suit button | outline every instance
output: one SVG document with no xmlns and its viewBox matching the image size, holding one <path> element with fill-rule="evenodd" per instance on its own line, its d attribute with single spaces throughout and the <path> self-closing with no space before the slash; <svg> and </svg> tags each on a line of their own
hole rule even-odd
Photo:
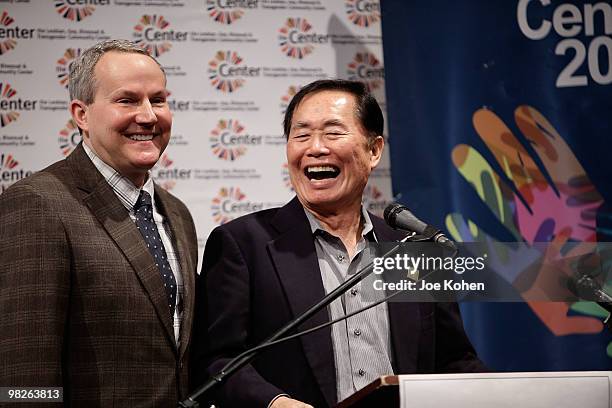
<svg viewBox="0 0 612 408">
<path fill-rule="evenodd" d="M 361 369 L 358 371 L 359 376 L 362 376 L 362 378 L 365 374 L 365 370 Z"/>
<path fill-rule="evenodd" d="M 355 328 L 354 333 L 356 336 L 360 336 L 361 334 L 361 333 L 360 329 L 356 329 Z"/>
<path fill-rule="evenodd" d="M 355 288 L 352 288 L 350 292 L 350 293 L 352 296 L 356 296 L 358 292 L 359 291 Z"/>
</svg>

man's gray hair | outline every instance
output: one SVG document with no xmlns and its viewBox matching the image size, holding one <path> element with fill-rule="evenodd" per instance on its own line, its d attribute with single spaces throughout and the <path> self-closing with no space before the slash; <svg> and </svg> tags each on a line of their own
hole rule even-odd
<svg viewBox="0 0 612 408">
<path fill-rule="evenodd" d="M 97 86 L 94 71 L 95 66 L 104 54 L 111 51 L 125 53 L 133 53 L 145 55 L 155 61 L 165 75 L 165 73 L 159 62 L 146 51 L 133 42 L 128 40 L 116 39 L 99 42 L 86 50 L 70 64 L 68 89 L 71 100 L 80 100 L 87 104 L 93 103 Z"/>
</svg>

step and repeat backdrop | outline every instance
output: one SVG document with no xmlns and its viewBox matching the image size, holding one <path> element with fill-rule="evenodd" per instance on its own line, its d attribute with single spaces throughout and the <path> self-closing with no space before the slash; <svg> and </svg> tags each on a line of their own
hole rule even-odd
<svg viewBox="0 0 612 408">
<path fill-rule="evenodd" d="M 215 226 L 247 213 L 287 203 L 294 195 L 288 176 L 281 122 L 288 102 L 300 87 L 316 79 L 335 77 L 365 81 L 385 111 L 385 101 L 380 8 L 378 1 L 365 0 L 0 0 L 0 193 L 17 181 L 68 155 L 80 141 L 80 135 L 68 111 L 67 75 L 70 64 L 84 49 L 101 40 L 119 38 L 134 40 L 157 58 L 167 75 L 174 121 L 170 145 L 152 172 L 155 180 L 185 202 L 195 218 L 201 251 L 209 233 Z M 390 169 L 387 149 L 383 162 L 372 176 L 364 197 L 366 207 L 379 215 L 391 199 Z"/>
</svg>

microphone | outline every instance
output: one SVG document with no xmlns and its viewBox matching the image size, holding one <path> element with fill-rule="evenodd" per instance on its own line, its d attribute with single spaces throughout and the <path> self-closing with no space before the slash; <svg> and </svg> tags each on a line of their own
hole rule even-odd
<svg viewBox="0 0 612 408">
<path fill-rule="evenodd" d="M 612 321 L 610 318 L 612 315 L 612 296 L 601 289 L 601 285 L 596 282 L 593 278 L 587 275 L 582 275 L 578 277 L 574 276 L 568 279 L 567 285 L 570 292 L 580 298 L 587 300 L 594 301 L 609 313 L 607 317 L 604 319 L 604 323 L 609 330 L 612 331 Z"/>
<path fill-rule="evenodd" d="M 597 302 L 599 305 L 610 313 L 612 313 L 612 296 L 602 290 L 600 285 L 591 277 L 587 275 L 582 275 L 578 277 L 571 277 L 568 281 L 568 289 L 575 295 L 581 298 Z"/>
<path fill-rule="evenodd" d="M 387 224 L 393 228 L 414 232 L 417 236 L 410 237 L 410 241 L 432 241 L 456 253 L 457 249 L 453 241 L 446 237 L 440 229 L 425 223 L 419 219 L 406 207 L 397 203 L 391 203 L 384 209 L 384 218 Z"/>
</svg>

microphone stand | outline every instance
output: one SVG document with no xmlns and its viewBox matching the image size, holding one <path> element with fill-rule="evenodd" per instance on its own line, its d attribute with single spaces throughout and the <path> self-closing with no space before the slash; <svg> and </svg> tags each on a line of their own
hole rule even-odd
<svg viewBox="0 0 612 408">
<path fill-rule="evenodd" d="M 299 326 L 342 295 L 350 288 L 367 277 L 371 272 L 374 264 L 372 260 L 368 265 L 348 279 L 327 295 L 296 318 L 281 328 L 262 343 L 262 345 L 278 339 L 288 332 Z M 220 371 L 214 375 L 195 391 L 184 400 L 178 403 L 178 407 L 195 407 L 199 405 L 196 399 L 209 392 L 221 385 L 224 381 L 238 370 L 253 360 L 257 353 L 257 349 L 251 353 L 230 362 Z M 411 234 L 400 241 L 391 249 L 381 256 L 387 257 L 395 253 L 400 248 L 400 244 L 412 238 Z"/>
</svg>

